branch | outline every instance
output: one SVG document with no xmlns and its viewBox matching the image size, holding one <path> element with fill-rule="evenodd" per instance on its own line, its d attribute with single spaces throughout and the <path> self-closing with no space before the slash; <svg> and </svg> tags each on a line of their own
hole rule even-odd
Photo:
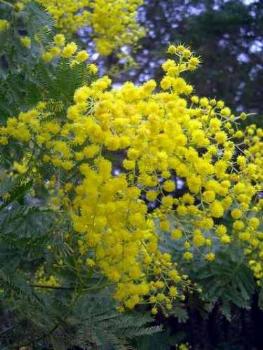
<svg viewBox="0 0 263 350">
<path fill-rule="evenodd" d="M 14 4 L 13 6 L 12 4 L 7 2 L 8 1 L 2 0 L 0 0 L 0 3 L 2 3 L 7 6 L 14 8 Z"/>
<path fill-rule="evenodd" d="M 76 288 L 70 287 L 62 287 L 43 285 L 33 284 L 29 285 L 34 288 L 41 288 L 50 289 L 65 290 L 73 290 Z"/>
</svg>

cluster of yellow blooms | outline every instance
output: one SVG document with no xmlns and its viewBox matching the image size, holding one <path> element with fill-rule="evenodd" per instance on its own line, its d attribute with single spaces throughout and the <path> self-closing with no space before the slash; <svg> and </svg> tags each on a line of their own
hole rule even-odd
<svg viewBox="0 0 263 350">
<path fill-rule="evenodd" d="M 35 276 L 37 281 L 37 285 L 39 286 L 43 286 L 48 287 L 48 286 L 55 287 L 59 286 L 59 282 L 57 278 L 54 276 L 53 275 L 47 276 L 45 270 L 44 271 L 44 266 L 42 266 L 36 271 Z"/>
<path fill-rule="evenodd" d="M 50 118 L 45 102 L 41 102 L 35 109 L 22 113 L 16 118 L 8 118 L 6 126 L 0 129 L 0 143 L 4 145 L 13 139 L 24 144 L 25 154 L 31 153 L 33 160 L 38 149 L 36 163 L 49 164 L 68 175 L 65 182 L 59 182 L 59 175 L 54 182 L 55 204 L 65 208 L 70 214 L 75 232 L 78 237 L 78 247 L 82 260 L 91 269 L 98 268 L 116 287 L 114 296 L 122 307 L 129 308 L 147 300 L 153 305 L 152 312 L 157 314 L 157 308 L 161 305 L 170 310 L 174 299 L 182 298 L 182 288 L 187 282 L 186 278 L 174 263 L 170 254 L 161 251 L 159 247 L 163 235 L 184 246 L 182 257 L 185 262 L 202 257 L 208 261 L 213 261 L 220 246 L 239 241 L 243 245 L 252 269 L 258 278 L 263 277 L 263 233 L 260 229 L 260 218 L 263 202 L 259 195 L 263 179 L 262 163 L 263 155 L 262 130 L 252 125 L 243 132 L 238 129 L 238 119 L 247 117 L 243 113 L 236 117 L 222 101 L 193 96 L 193 88 L 181 76 L 182 72 L 196 69 L 200 61 L 187 47 L 171 45 L 167 52 L 172 56 L 162 66 L 165 74 L 157 91 L 157 82 L 151 80 L 138 87 L 129 82 L 118 89 L 110 88 L 111 80 L 105 76 L 96 80 L 88 86 L 82 86 L 74 92 L 74 104 L 70 106 L 64 119 Z M 66 45 L 62 36 L 56 36 L 54 41 L 60 55 L 71 60 L 82 62 L 86 56 L 78 52 L 75 44 L 71 43 Z M 29 171 L 30 160 L 26 156 L 13 166 L 20 173 Z M 122 157 L 122 170 L 115 173 L 114 164 L 116 154 Z M 176 193 L 176 181 L 179 177 L 184 184 L 183 194 Z M 231 227 L 226 226 L 224 219 L 225 214 L 231 217 Z M 50 61 L 54 55 L 49 52 L 44 54 L 45 61 Z M 81 180 L 74 182 L 72 174 L 78 173 Z M 149 203 L 154 205 L 149 211 Z M 77 59 L 80 54 L 83 59 Z"/>
<path fill-rule="evenodd" d="M 55 20 L 55 24 L 59 31 L 70 36 L 75 33 L 79 29 L 85 26 L 91 26 L 97 51 L 103 55 L 109 55 L 114 49 L 118 49 L 124 45 L 130 45 L 135 43 L 139 38 L 143 36 L 144 32 L 143 28 L 139 26 L 136 19 L 137 9 L 144 2 L 141 0 L 35 0 L 45 7 Z M 23 0 L 24 3 L 29 0 Z"/>
<path fill-rule="evenodd" d="M 6 20 L 0 19 L 0 32 L 2 32 L 8 29 L 10 25 L 8 21 Z"/>
<path fill-rule="evenodd" d="M 57 58 L 64 58 L 72 60 L 70 61 L 71 67 L 75 64 L 86 62 L 89 57 L 88 53 L 84 49 L 79 51 L 77 46 L 74 41 L 66 44 L 66 40 L 64 35 L 62 34 L 58 34 L 54 36 L 53 43 L 52 43 L 49 48 L 44 51 L 42 55 L 43 60 L 47 63 L 48 63 Z M 93 69 L 93 73 L 97 72 L 96 66 L 94 65 L 88 67 L 92 66 L 91 67 L 91 72 Z"/>
</svg>

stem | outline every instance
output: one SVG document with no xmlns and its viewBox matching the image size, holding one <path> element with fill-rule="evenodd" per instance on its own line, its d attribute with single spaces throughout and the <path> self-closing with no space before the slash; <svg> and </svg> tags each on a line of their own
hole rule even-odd
<svg viewBox="0 0 263 350">
<path fill-rule="evenodd" d="M 74 288 L 72 287 L 60 287 L 52 286 L 44 285 L 32 284 L 31 287 L 36 288 L 52 289 L 61 290 L 74 290 Z"/>
</svg>

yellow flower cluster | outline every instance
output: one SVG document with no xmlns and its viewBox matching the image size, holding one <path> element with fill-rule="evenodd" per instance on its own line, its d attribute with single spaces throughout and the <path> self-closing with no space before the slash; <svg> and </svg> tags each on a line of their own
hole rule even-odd
<svg viewBox="0 0 263 350">
<path fill-rule="evenodd" d="M 109 55 L 114 49 L 119 48 L 124 45 L 129 45 L 134 43 L 143 35 L 144 31 L 138 24 L 136 20 L 136 12 L 138 7 L 142 4 L 142 0 L 37 0 L 37 2 L 44 6 L 54 18 L 56 26 L 61 32 L 68 35 L 73 34 L 82 27 L 89 26 L 92 28 L 93 34 L 98 52 L 103 55 Z"/>
<path fill-rule="evenodd" d="M 7 20 L 0 19 L 0 32 L 1 32 L 5 31 L 9 28 L 10 24 Z"/>
<path fill-rule="evenodd" d="M 47 287 L 51 287 L 51 288 L 60 286 L 59 285 L 59 282 L 57 278 L 55 276 L 51 275 L 47 276 L 44 270 L 44 267 L 42 266 L 36 271 L 35 276 L 36 286 L 43 287 L 41 286 Z"/>
<path fill-rule="evenodd" d="M 244 133 L 237 129 L 237 121 L 245 115 L 234 116 L 229 108 L 222 102 L 192 95 L 193 88 L 181 76 L 182 72 L 195 69 L 200 62 L 186 46 L 169 46 L 168 53 L 173 56 L 163 64 L 165 74 L 160 83 L 160 91 L 156 91 L 157 83 L 151 79 L 140 87 L 128 82 L 119 89 L 110 89 L 111 81 L 106 76 L 76 90 L 74 96 L 74 104 L 68 108 L 66 119 L 50 119 L 44 103 L 40 103 L 35 109 L 22 113 L 16 118 L 9 118 L 6 126 L 0 129 L 0 143 L 5 144 L 14 139 L 31 147 L 31 151 L 39 149 L 37 162 L 50 164 L 69 175 L 67 183 L 60 183 L 60 188 L 56 192 L 56 205 L 64 206 L 70 213 L 74 229 L 78 238 L 78 248 L 83 262 L 90 268 L 98 268 L 116 287 L 114 296 L 122 307 L 132 308 L 139 303 L 147 301 L 154 305 L 151 312 L 156 313 L 160 304 L 170 310 L 173 300 L 182 297 L 182 287 L 186 282 L 174 263 L 170 254 L 162 252 L 159 246 L 163 235 L 168 235 L 176 242 L 184 246 L 182 257 L 186 263 L 199 256 L 210 262 L 216 259 L 216 249 L 232 242 L 240 241 L 250 258 L 250 265 L 257 278 L 263 277 L 263 233 L 260 227 L 263 203 L 259 195 L 263 179 L 262 164 L 263 155 L 262 139 L 263 131 L 252 125 Z M 56 37 L 55 42 L 61 49 L 65 58 L 78 54 L 73 42 L 65 55 L 64 38 Z M 116 173 L 114 160 L 117 154 L 122 157 L 122 170 Z M 184 184 L 183 195 L 176 194 L 178 179 Z M 225 215 L 231 216 L 232 227 L 226 226 L 224 219 Z M 74 182 L 71 173 L 79 173 L 78 181 Z"/>
<path fill-rule="evenodd" d="M 116 47 L 117 49 L 125 45 L 131 45 L 137 42 L 144 34 L 144 29 L 140 27 L 136 20 L 137 10 L 139 6 L 143 4 L 143 0 L 96 0 L 91 2 L 91 15 L 89 24 L 90 24 L 93 30 L 96 46 L 99 53 L 103 55 L 109 55 Z"/>
<path fill-rule="evenodd" d="M 63 58 L 67 59 L 72 68 L 75 64 L 85 63 L 88 59 L 89 55 L 86 50 L 79 50 L 75 42 L 66 43 L 66 37 L 62 34 L 58 34 L 54 36 L 53 41 L 49 48 L 45 48 L 42 54 L 42 58 L 46 63 L 50 63 L 56 59 Z M 97 66 L 94 64 L 87 64 L 87 69 L 90 74 L 96 74 L 98 70 Z"/>
<path fill-rule="evenodd" d="M 22 36 L 20 40 L 22 45 L 26 48 L 30 48 L 31 46 L 31 39 L 27 36 Z"/>
</svg>

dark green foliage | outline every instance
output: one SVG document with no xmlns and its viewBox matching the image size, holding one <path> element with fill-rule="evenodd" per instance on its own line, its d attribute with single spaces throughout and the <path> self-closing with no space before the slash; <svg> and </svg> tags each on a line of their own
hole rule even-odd
<svg viewBox="0 0 263 350">
<path fill-rule="evenodd" d="M 160 331 L 162 327 L 156 326 L 146 326 L 151 324 L 152 318 L 147 314 L 133 312 L 123 315 L 113 310 L 112 305 L 107 295 L 103 298 L 85 297 L 80 299 L 76 307 L 75 320 L 78 321 L 77 328 L 77 336 L 79 339 L 79 347 L 92 349 L 97 347 L 100 349 L 127 349 L 131 344 L 130 340 L 134 338 L 153 334 Z"/>
<path fill-rule="evenodd" d="M 34 345 L 35 349 L 42 349 L 46 346 L 50 346 L 54 349 L 67 349 L 71 346 L 79 346 L 83 349 L 130 349 L 131 339 L 145 335 L 149 335 L 160 331 L 161 327 L 152 325 L 153 321 L 149 314 L 140 313 L 120 314 L 111 298 L 112 292 L 111 288 L 106 288 L 101 276 L 88 276 L 86 269 L 81 279 L 83 284 L 78 283 L 80 271 L 74 270 L 74 258 L 63 239 L 63 234 L 65 230 L 59 221 L 61 217 L 50 210 L 30 204 L 35 199 L 29 196 L 27 200 L 28 204 L 21 205 L 16 199 L 29 195 L 31 186 L 26 186 L 19 180 L 4 179 L 0 186 L 1 194 L 4 199 L 8 193 L 8 204 L 2 206 L 0 210 L 0 319 L 3 320 L 0 325 L 0 341 L 1 349 L 12 349 L 19 346 Z M 66 283 L 60 287 L 44 285 L 40 285 L 34 281 L 34 273 L 44 262 L 47 273 L 56 274 Z M 57 259 L 64 259 L 64 267 L 58 274 L 56 267 Z M 51 252 L 49 246 L 53 247 Z"/>
<path fill-rule="evenodd" d="M 191 276 L 195 276 L 195 280 L 200 284 L 203 290 L 204 299 L 206 299 L 213 303 L 219 301 L 222 305 L 222 312 L 229 318 L 231 318 L 230 309 L 230 304 L 243 308 L 250 308 L 251 299 L 255 291 L 255 282 L 252 273 L 246 265 L 244 259 L 242 251 L 232 247 L 224 252 L 218 254 L 216 261 L 202 266 L 194 267 L 191 272 Z"/>
<path fill-rule="evenodd" d="M 62 60 L 48 64 L 44 63 L 41 57 L 43 52 L 43 48 L 47 47 L 51 44 L 54 33 L 53 26 L 53 22 L 50 16 L 36 3 L 30 3 L 21 11 L 16 13 L 4 4 L 0 4 L 0 9 L 2 10 L 1 17 L 10 21 L 10 29 L 0 34 L 0 120 L 4 121 L 7 117 L 20 114 L 19 112 L 27 110 L 33 107 L 40 101 L 53 100 L 53 105 L 49 101 L 49 106 L 52 111 L 56 110 L 64 116 L 64 112 L 72 102 L 74 91 L 79 87 L 91 81 L 91 77 L 87 69 L 85 64 L 78 64 L 71 67 L 67 60 Z M 31 48 L 29 49 L 24 47 L 19 40 L 24 36 L 29 36 L 31 39 Z"/>
<path fill-rule="evenodd" d="M 185 333 L 181 331 L 177 331 L 173 333 L 172 329 L 170 328 L 168 324 L 166 324 L 166 329 L 164 332 L 155 334 L 150 337 L 143 337 L 138 341 L 136 345 L 136 349 L 141 350 L 149 350 L 153 349 L 158 350 L 166 350 L 175 349 L 176 345 L 180 345 L 179 344 L 184 342 L 186 338 L 186 334 Z"/>
<path fill-rule="evenodd" d="M 0 116 L 1 120 L 5 120 L 8 116 L 18 114 L 19 111 L 27 109 L 39 101 L 40 93 L 39 89 L 36 89 L 36 82 L 33 78 L 34 71 L 36 71 L 40 61 L 42 46 L 50 42 L 52 35 L 52 27 L 53 23 L 49 15 L 44 11 L 36 3 L 30 3 L 25 7 L 23 11 L 16 12 L 12 10 L 7 5 L 0 3 L 1 18 L 7 19 L 10 23 L 10 29 L 0 33 L 0 102 Z M 24 36 L 29 36 L 31 39 L 31 49 L 23 47 L 20 39 Z"/>
<path fill-rule="evenodd" d="M 38 88 L 41 93 L 41 100 L 49 102 L 48 106 L 53 112 L 56 107 L 62 117 L 65 117 L 65 112 L 72 103 L 75 90 L 79 87 L 91 82 L 91 77 L 85 64 L 77 64 L 70 67 L 68 60 L 64 60 L 62 59 L 58 65 L 51 66 L 53 65 L 48 66 L 42 63 L 36 68 L 36 72 L 34 74 L 34 78 L 36 82 Z M 50 104 L 50 99 L 54 103 Z"/>
</svg>

